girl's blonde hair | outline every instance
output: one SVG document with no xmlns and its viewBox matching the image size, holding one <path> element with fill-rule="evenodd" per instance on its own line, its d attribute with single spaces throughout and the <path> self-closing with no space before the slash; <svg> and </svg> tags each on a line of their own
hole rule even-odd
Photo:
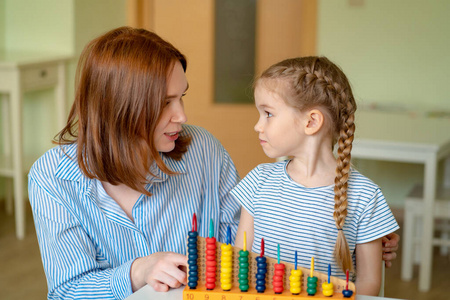
<svg viewBox="0 0 450 300">
<path fill-rule="evenodd" d="M 284 60 L 268 68 L 255 82 L 255 86 L 261 83 L 274 87 L 274 92 L 280 94 L 287 104 L 302 111 L 318 107 L 329 121 L 329 129 L 333 139 L 333 145 L 338 142 L 337 157 L 337 165 L 334 191 L 335 195 L 334 218 L 338 232 L 334 253 L 335 259 L 345 273 L 346 269 L 353 270 L 352 259 L 343 229 L 347 212 L 347 190 L 350 168 L 351 152 L 355 129 L 354 116 L 356 105 L 349 81 L 341 69 L 325 57 L 303 57 Z"/>
</svg>

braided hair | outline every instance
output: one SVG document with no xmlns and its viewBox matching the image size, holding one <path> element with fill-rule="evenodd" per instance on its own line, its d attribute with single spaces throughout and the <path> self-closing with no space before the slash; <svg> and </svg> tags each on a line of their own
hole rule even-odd
<svg viewBox="0 0 450 300">
<path fill-rule="evenodd" d="M 347 191 L 350 168 L 351 152 L 355 129 L 354 116 L 356 105 L 348 79 L 340 68 L 325 57 L 317 57 L 313 56 L 288 59 L 275 64 L 268 69 L 255 81 L 255 86 L 262 82 L 271 86 L 284 87 L 275 89 L 289 105 L 303 111 L 314 108 L 321 108 L 325 116 L 329 121 L 328 129 L 333 138 L 333 145 L 337 143 L 337 163 L 334 192 L 334 212 L 333 216 L 338 232 L 334 253 L 335 260 L 345 273 L 346 269 L 353 270 L 352 259 L 343 229 L 347 212 Z"/>
</svg>

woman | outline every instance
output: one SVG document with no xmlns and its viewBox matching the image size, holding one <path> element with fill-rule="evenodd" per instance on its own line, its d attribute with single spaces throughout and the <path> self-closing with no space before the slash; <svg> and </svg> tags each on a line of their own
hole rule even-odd
<svg viewBox="0 0 450 300">
<path fill-rule="evenodd" d="M 227 225 L 235 237 L 240 213 L 239 206 L 228 192 L 240 181 L 236 169 L 228 153 L 212 135 L 200 127 L 185 125 L 186 119 L 182 99 L 188 88 L 186 76 L 186 59 L 178 50 L 155 34 L 145 30 L 122 27 L 113 30 L 93 40 L 84 49 L 78 64 L 76 94 L 66 127 L 60 132 L 56 139 L 58 146 L 48 151 L 32 167 L 29 174 L 29 195 L 49 291 L 48 298 L 80 298 L 123 299 L 146 284 L 150 284 L 156 291 L 165 291 L 186 283 L 185 237 L 191 228 L 192 217 L 195 212 L 198 218 L 198 231 L 201 236 L 207 236 L 210 218 L 215 222 L 215 235 L 219 241 L 224 241 Z"/>
</svg>

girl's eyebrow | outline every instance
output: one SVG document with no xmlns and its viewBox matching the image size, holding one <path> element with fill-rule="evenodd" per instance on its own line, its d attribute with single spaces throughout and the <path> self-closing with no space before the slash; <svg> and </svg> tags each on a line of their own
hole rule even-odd
<svg viewBox="0 0 450 300">
<path fill-rule="evenodd" d="M 168 95 L 164 98 L 166 99 L 170 99 L 177 98 L 177 95 Z M 189 84 L 188 82 L 185 90 L 183 93 L 183 94 L 186 93 L 186 92 L 189 88 Z"/>
<path fill-rule="evenodd" d="M 269 105 L 265 104 L 261 104 L 259 105 L 258 106 L 258 107 L 263 108 L 268 108 L 273 109 L 273 107 Z"/>
</svg>

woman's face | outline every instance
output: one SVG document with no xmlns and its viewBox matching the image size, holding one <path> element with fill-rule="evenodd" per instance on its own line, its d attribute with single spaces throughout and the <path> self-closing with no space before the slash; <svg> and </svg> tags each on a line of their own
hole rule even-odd
<svg viewBox="0 0 450 300">
<path fill-rule="evenodd" d="M 182 126 L 187 120 L 184 110 L 184 107 L 182 98 L 188 88 L 188 83 L 181 63 L 177 61 L 174 65 L 173 70 L 167 81 L 167 93 L 164 106 L 159 120 L 157 125 L 156 125 L 154 137 L 154 142 L 156 149 L 160 152 L 169 152 L 173 150 L 180 131 L 182 131 Z"/>
</svg>

